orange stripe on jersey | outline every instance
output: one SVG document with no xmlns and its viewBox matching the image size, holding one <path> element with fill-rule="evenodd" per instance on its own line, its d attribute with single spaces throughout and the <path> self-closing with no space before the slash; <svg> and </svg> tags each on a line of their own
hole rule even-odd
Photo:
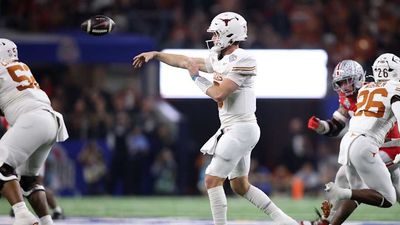
<svg viewBox="0 0 400 225">
<path fill-rule="evenodd" d="M 232 71 L 250 71 L 255 70 L 256 67 L 254 66 L 252 67 L 233 67 Z"/>
</svg>

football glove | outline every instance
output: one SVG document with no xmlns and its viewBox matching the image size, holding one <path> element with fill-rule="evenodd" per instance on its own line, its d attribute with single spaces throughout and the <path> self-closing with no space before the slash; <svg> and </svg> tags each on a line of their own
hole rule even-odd
<svg viewBox="0 0 400 225">
<path fill-rule="evenodd" d="M 308 123 L 308 128 L 313 130 L 319 134 L 324 134 L 328 132 L 327 127 L 329 127 L 328 123 L 325 121 L 318 118 L 314 116 L 313 116 L 309 118 Z"/>
</svg>

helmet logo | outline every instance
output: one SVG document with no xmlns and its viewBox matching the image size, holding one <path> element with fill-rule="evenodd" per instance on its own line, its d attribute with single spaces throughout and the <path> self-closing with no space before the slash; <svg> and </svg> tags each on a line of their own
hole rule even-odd
<svg viewBox="0 0 400 225">
<path fill-rule="evenodd" d="M 229 62 L 232 62 L 236 60 L 237 58 L 237 56 L 233 54 L 229 56 Z"/>
<path fill-rule="evenodd" d="M 228 26 L 228 23 L 232 20 L 234 19 L 238 20 L 240 20 L 236 17 L 228 19 L 224 19 L 218 18 L 221 20 L 225 23 L 225 26 Z"/>
</svg>

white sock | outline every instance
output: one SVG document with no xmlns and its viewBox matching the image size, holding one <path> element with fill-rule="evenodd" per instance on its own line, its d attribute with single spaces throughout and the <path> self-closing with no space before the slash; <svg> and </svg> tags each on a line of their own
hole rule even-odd
<svg viewBox="0 0 400 225">
<path fill-rule="evenodd" d="M 227 221 L 227 201 L 226 196 L 224 192 L 224 190 L 222 186 L 216 186 L 218 187 L 211 188 L 207 190 L 210 202 L 211 209 L 213 217 L 213 220 L 215 225 L 226 225 Z"/>
<path fill-rule="evenodd" d="M 337 206 L 335 210 L 332 209 L 334 208 L 332 208 L 328 217 L 328 218 L 325 219 L 330 222 L 331 222 L 334 217 L 334 216 L 336 212 L 337 207 L 338 208 Z M 337 204 L 335 205 L 340 205 L 338 204 Z"/>
<path fill-rule="evenodd" d="M 280 211 L 281 211 L 272 201 L 265 193 L 256 187 L 252 185 L 250 185 L 249 191 L 242 196 L 245 198 L 253 204 L 258 208 L 268 215 L 270 215 L 275 212 Z"/>
<path fill-rule="evenodd" d="M 277 221 L 287 220 L 291 220 L 291 218 L 287 215 L 279 208 L 275 205 L 269 197 L 262 191 L 256 187 L 252 185 L 250 185 L 249 191 L 242 196 L 245 198 L 253 204 L 258 208 L 271 217 L 272 220 Z"/>
<path fill-rule="evenodd" d="M 53 225 L 53 221 L 50 215 L 47 215 L 40 218 L 40 224 L 43 225 Z"/>
<path fill-rule="evenodd" d="M 339 188 L 340 192 L 339 190 L 340 199 L 351 199 L 352 193 L 351 189 L 345 188 Z"/>
<path fill-rule="evenodd" d="M 21 201 L 23 202 L 19 202 L 13 205 L 12 208 L 14 212 L 15 215 L 23 212 L 29 211 L 27 207 L 26 206 L 25 202 Z"/>
</svg>

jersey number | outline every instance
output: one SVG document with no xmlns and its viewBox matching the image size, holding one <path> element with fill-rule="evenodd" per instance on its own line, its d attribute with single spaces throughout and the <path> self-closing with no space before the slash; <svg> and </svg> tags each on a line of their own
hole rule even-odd
<svg viewBox="0 0 400 225">
<path fill-rule="evenodd" d="M 386 68 L 383 69 L 379 68 L 374 69 L 378 72 L 378 75 L 376 75 L 380 78 L 388 78 L 388 69 Z"/>
<path fill-rule="evenodd" d="M 34 77 L 30 72 L 30 71 L 29 67 L 24 64 L 18 64 L 7 67 L 8 72 L 10 75 L 13 81 L 18 82 L 16 83 L 21 83 L 25 81 L 25 84 L 22 84 L 16 87 L 19 91 L 26 90 L 24 89 L 31 88 L 39 88 L 39 86 Z M 17 72 L 21 74 L 23 74 L 19 76 L 16 74 Z"/>
<path fill-rule="evenodd" d="M 369 90 L 365 90 L 361 91 L 358 95 L 358 100 L 361 96 L 363 98 L 361 102 L 357 102 L 356 106 L 357 108 L 357 112 L 356 110 L 355 116 L 359 116 L 363 115 L 367 117 L 371 117 L 380 118 L 384 116 L 385 109 L 385 105 L 380 101 L 374 101 L 374 96 L 378 94 L 382 96 L 383 97 L 387 97 L 388 93 L 386 89 L 382 88 L 378 88 L 370 92 Z M 377 108 L 377 112 L 371 111 L 372 106 L 373 107 Z"/>
</svg>

